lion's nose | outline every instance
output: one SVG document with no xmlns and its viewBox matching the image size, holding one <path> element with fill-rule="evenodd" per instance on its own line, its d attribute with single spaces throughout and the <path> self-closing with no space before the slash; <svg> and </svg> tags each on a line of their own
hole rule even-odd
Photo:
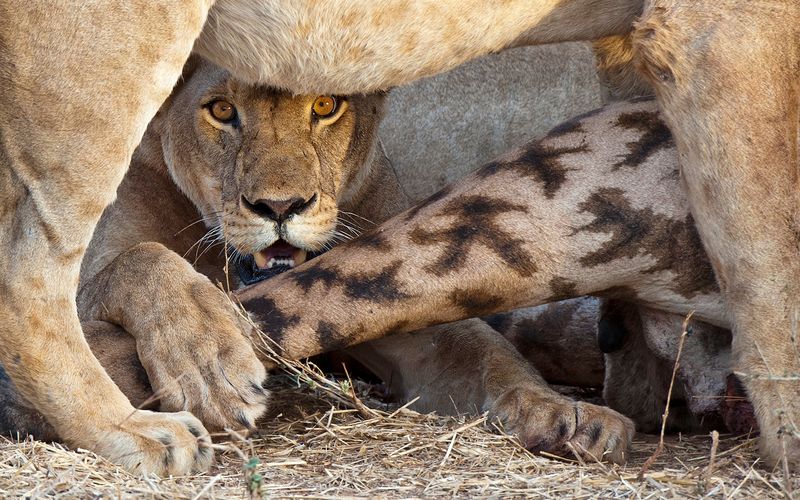
<svg viewBox="0 0 800 500">
<path fill-rule="evenodd" d="M 262 217 L 281 223 L 293 215 L 300 214 L 312 205 L 316 201 L 317 195 L 315 194 L 306 200 L 300 197 L 293 197 L 285 200 L 269 199 L 259 199 L 252 202 L 243 196 L 242 203 L 246 208 Z"/>
</svg>

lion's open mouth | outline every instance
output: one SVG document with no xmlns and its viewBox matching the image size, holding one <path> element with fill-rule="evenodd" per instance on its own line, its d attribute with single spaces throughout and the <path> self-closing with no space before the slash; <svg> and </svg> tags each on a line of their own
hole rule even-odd
<svg viewBox="0 0 800 500">
<path fill-rule="evenodd" d="M 283 240 L 278 241 L 256 253 L 244 257 L 238 262 L 237 271 L 240 279 L 244 285 L 250 285 L 289 270 L 305 262 L 308 255 L 305 250 L 295 247 Z"/>
<path fill-rule="evenodd" d="M 295 247 L 284 241 L 279 239 L 275 243 L 253 255 L 255 263 L 259 269 L 271 269 L 277 266 L 279 267 L 284 266 L 291 268 L 301 264 L 306 261 L 307 251 Z"/>
</svg>

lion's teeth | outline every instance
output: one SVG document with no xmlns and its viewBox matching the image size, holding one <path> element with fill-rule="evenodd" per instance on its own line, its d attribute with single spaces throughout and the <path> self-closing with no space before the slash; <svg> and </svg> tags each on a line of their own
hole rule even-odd
<svg viewBox="0 0 800 500">
<path fill-rule="evenodd" d="M 307 252 L 301 249 L 295 248 L 289 252 L 283 253 L 283 249 L 271 250 L 268 248 L 253 254 L 255 265 L 260 269 L 271 269 L 277 266 L 292 268 L 305 262 L 307 257 Z M 283 246 L 289 246 L 287 243 Z"/>
<path fill-rule="evenodd" d="M 294 267 L 295 263 L 293 259 L 281 258 L 271 258 L 266 266 L 268 270 L 276 266 Z"/>
</svg>

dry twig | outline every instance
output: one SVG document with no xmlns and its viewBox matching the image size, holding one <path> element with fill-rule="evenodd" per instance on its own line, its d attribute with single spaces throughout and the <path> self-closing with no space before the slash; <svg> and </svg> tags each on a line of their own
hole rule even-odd
<svg viewBox="0 0 800 500">
<path fill-rule="evenodd" d="M 674 365 L 665 406 L 665 410 L 662 416 L 662 424 L 660 432 L 660 436 L 658 446 L 651 457 L 645 462 L 640 471 L 638 478 L 641 480 L 650 467 L 662 452 L 664 447 L 664 439 L 667 421 L 668 420 L 670 403 L 675 380 L 680 364 L 680 359 L 683 349 L 685 339 L 688 334 L 688 324 L 695 311 L 692 311 L 688 313 L 683 322 L 681 335 L 679 339 L 678 351 Z"/>
</svg>

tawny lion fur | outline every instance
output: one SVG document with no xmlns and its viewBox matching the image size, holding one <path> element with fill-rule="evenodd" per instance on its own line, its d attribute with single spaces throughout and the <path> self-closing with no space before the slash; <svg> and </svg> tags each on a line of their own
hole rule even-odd
<svg viewBox="0 0 800 500">
<path fill-rule="evenodd" d="M 796 330 L 800 277 L 797 255 L 797 196 L 800 6 L 792 2 L 763 2 L 663 0 L 532 0 L 495 3 L 472 1 L 342 0 L 331 2 L 233 0 L 134 1 L 125 3 L 3 0 L 0 12 L 8 22 L 0 33 L 0 79 L 2 83 L 2 190 L 7 209 L 2 213 L 2 344 L 0 358 L 18 388 L 70 444 L 92 449 L 134 470 L 177 474 L 206 468 L 213 457 L 200 422 L 189 414 L 137 413 L 94 358 L 81 332 L 75 301 L 81 259 L 104 207 L 109 204 L 147 124 L 171 90 L 192 48 L 247 78 L 305 93 L 353 93 L 387 87 L 450 68 L 475 56 L 517 45 L 623 34 L 632 30 L 637 64 L 653 84 L 667 124 L 673 129 L 693 215 L 730 310 L 734 328 L 733 360 L 754 402 L 761 430 L 762 453 L 770 463 L 785 458 L 793 467 L 800 461 L 798 379 L 800 361 L 792 333 Z M 433 281 L 425 288 L 434 303 L 449 295 L 491 291 L 496 298 L 486 312 L 527 304 L 536 298 L 518 287 L 495 287 L 514 274 L 499 260 L 482 272 L 463 275 L 458 291 L 450 278 Z M 525 221 L 513 195 L 501 205 L 514 214 L 501 224 L 523 242 L 538 237 L 540 225 Z M 396 320 L 384 307 L 373 320 L 383 328 L 360 335 L 342 324 L 339 333 L 354 341 L 376 337 Z M 419 282 L 427 264 L 410 258 L 398 271 L 400 279 Z M 475 197 L 497 195 L 497 177 L 472 178 Z M 451 309 L 436 315 L 431 310 L 408 328 L 468 315 Z M 434 205 L 445 213 L 458 210 L 459 187 Z M 316 335 L 304 317 L 301 328 L 286 328 L 284 337 Z M 393 241 L 402 241 L 399 219 L 387 222 L 385 233 Z M 531 276 L 551 264 L 527 262 L 521 269 Z M 347 259 L 345 248 L 333 250 L 329 259 Z M 341 311 L 341 304 L 325 303 L 325 310 Z M 417 241 L 430 241 L 431 233 L 417 233 Z M 351 318 L 352 326 L 365 318 Z"/>
</svg>

